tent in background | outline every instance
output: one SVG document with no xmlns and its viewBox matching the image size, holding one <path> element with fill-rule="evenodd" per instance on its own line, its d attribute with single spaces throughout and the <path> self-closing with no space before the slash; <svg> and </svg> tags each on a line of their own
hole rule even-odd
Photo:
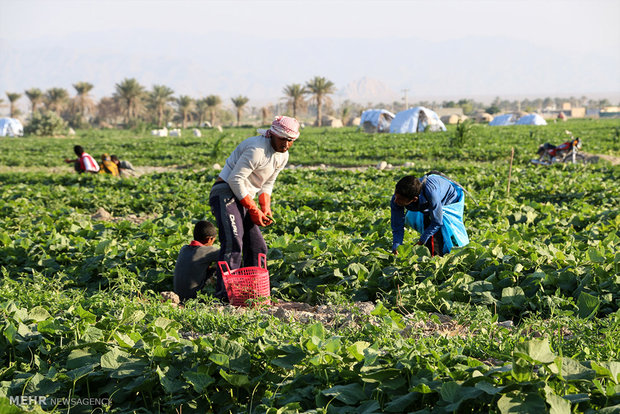
<svg viewBox="0 0 620 414">
<path fill-rule="evenodd" d="M 496 116 L 495 116 L 491 122 L 489 122 L 489 126 L 505 126 L 514 125 L 516 121 L 516 116 L 511 113 L 507 113 L 509 114 L 504 114 Z"/>
<path fill-rule="evenodd" d="M 383 132 L 389 132 L 390 125 L 395 116 L 394 114 L 384 109 L 370 109 L 366 110 L 361 114 L 360 125 L 364 130 L 364 132 L 370 133 Z"/>
<path fill-rule="evenodd" d="M 390 128 L 390 133 L 410 133 L 430 131 L 430 132 L 441 131 L 446 131 L 446 127 L 435 112 L 424 107 L 415 107 L 399 112 L 392 121 Z"/>
<path fill-rule="evenodd" d="M 14 118 L 0 118 L 0 136 L 9 136 L 13 137 L 18 136 L 23 136 L 24 132 L 23 127 L 20 121 Z"/>
<path fill-rule="evenodd" d="M 547 123 L 540 115 L 536 114 L 529 114 L 522 116 L 516 123 L 516 125 L 547 125 Z"/>
</svg>

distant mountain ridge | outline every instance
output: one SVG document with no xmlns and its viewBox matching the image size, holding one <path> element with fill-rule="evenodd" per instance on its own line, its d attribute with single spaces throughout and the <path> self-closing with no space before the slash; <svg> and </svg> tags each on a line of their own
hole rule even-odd
<svg viewBox="0 0 620 414">
<path fill-rule="evenodd" d="M 151 31 L 127 31 L 83 33 L 70 37 L 49 37 L 10 44 L 0 38 L 3 57 L 0 61 L 0 92 L 20 92 L 35 87 L 45 90 L 52 87 L 65 87 L 74 95 L 73 82 L 86 81 L 95 85 L 92 94 L 95 98 L 112 95 L 116 84 L 127 78 L 135 78 L 149 90 L 154 83 L 170 86 L 177 96 L 184 94 L 197 98 L 212 94 L 220 94 L 225 104 L 230 105 L 230 97 L 240 95 L 249 96 L 251 106 L 280 102 L 284 97 L 283 88 L 292 83 L 303 84 L 315 76 L 323 76 L 335 83 L 337 91 L 333 100 L 348 99 L 357 103 L 381 102 L 388 103 L 402 99 L 402 89 L 409 89 L 409 102 L 437 97 L 467 98 L 474 96 L 493 96 L 522 95 L 575 96 L 595 92 L 618 96 L 620 85 L 617 69 L 620 65 L 620 54 L 615 52 L 608 56 L 596 56 L 588 54 L 562 54 L 548 47 L 505 38 L 479 37 L 432 43 L 413 38 L 405 39 L 304 39 L 274 40 L 257 37 L 248 38 L 229 33 L 201 36 Z"/>
<path fill-rule="evenodd" d="M 379 80 L 366 77 L 351 82 L 347 84 L 336 93 L 339 99 L 365 104 L 370 103 L 388 103 L 390 104 L 399 98 L 398 94 L 387 85 Z"/>
</svg>

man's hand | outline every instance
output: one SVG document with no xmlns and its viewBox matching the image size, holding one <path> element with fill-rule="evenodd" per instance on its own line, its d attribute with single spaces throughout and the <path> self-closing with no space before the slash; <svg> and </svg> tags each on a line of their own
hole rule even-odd
<svg viewBox="0 0 620 414">
<path fill-rule="evenodd" d="M 397 256 L 398 254 L 397 249 L 393 249 L 392 252 L 393 255 Z"/>
<path fill-rule="evenodd" d="M 259 196 L 259 204 L 261 208 L 261 209 L 266 216 L 274 216 L 270 207 L 271 201 L 270 195 L 266 193 L 261 193 Z"/>
<path fill-rule="evenodd" d="M 271 224 L 272 220 L 267 217 L 262 211 L 257 208 L 253 209 L 249 209 L 248 211 L 250 215 L 251 219 L 253 223 L 259 226 L 264 227 L 270 224 Z"/>
<path fill-rule="evenodd" d="M 239 202 L 247 209 L 253 223 L 259 226 L 263 227 L 271 224 L 272 220 L 267 217 L 264 212 L 259 209 L 256 205 L 253 199 L 248 195 Z"/>
</svg>

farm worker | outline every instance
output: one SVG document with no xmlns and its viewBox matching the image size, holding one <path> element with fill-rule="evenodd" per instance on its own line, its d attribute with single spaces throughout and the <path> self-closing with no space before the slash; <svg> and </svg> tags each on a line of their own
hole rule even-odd
<svg viewBox="0 0 620 414">
<path fill-rule="evenodd" d="M 397 182 L 391 202 L 391 224 L 393 235 L 392 253 L 397 255 L 397 249 L 403 242 L 405 225 L 412 227 L 422 235 L 416 244 L 427 246 L 432 255 L 442 256 L 450 252 L 453 246 L 463 246 L 469 244 L 469 239 L 463 223 L 464 199 L 464 190 L 459 185 L 439 174 L 431 173 L 420 178 L 411 175 L 403 177 Z"/>
<path fill-rule="evenodd" d="M 131 176 L 135 175 L 135 170 L 133 166 L 129 161 L 125 160 L 119 160 L 119 158 L 115 155 L 111 155 L 111 159 L 117 166 L 120 175 L 123 176 L 127 175 Z"/>
<path fill-rule="evenodd" d="M 196 222 L 193 232 L 193 239 L 191 243 L 182 247 L 178 256 L 175 267 L 173 283 L 174 287 L 174 292 L 180 297 L 181 301 L 191 298 L 195 298 L 197 294 L 205 285 L 208 278 L 213 275 L 215 268 L 215 264 L 210 270 L 210 265 L 217 260 L 219 253 L 219 248 L 213 245 L 217 235 L 217 228 L 211 223 L 205 220 Z"/>
<path fill-rule="evenodd" d="M 100 169 L 98 164 L 93 157 L 86 153 L 83 148 L 79 145 L 74 145 L 74 151 L 78 158 L 73 160 L 67 159 L 63 160 L 67 163 L 73 163 L 75 170 L 79 173 L 87 172 L 92 173 L 98 173 Z"/>
<path fill-rule="evenodd" d="M 210 192 L 209 202 L 219 230 L 220 253 L 219 261 L 226 261 L 232 270 L 245 266 L 258 266 L 258 253 L 267 253 L 267 247 L 259 228 L 272 224 L 271 195 L 275 180 L 287 163 L 289 156 L 288 151 L 299 136 L 299 122 L 294 118 L 283 116 L 277 116 L 268 130 L 258 129 L 259 135 L 248 138 L 239 144 L 226 161 Z M 228 299 L 220 271 L 218 273 L 215 296 L 220 299 Z M 253 200 L 258 194 L 259 208 Z"/>
<path fill-rule="evenodd" d="M 114 162 L 113 163 L 109 154 L 105 153 L 106 154 L 102 154 L 101 158 L 102 162 L 102 166 L 99 172 L 102 173 L 107 173 L 112 175 L 113 176 L 120 176 L 119 171 L 117 166 Z"/>
</svg>

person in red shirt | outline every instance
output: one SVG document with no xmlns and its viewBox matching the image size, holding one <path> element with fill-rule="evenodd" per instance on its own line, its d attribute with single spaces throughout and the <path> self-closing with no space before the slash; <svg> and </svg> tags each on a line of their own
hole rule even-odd
<svg viewBox="0 0 620 414">
<path fill-rule="evenodd" d="M 86 153 L 83 148 L 79 145 L 74 145 L 74 151 L 78 158 L 73 160 L 65 159 L 65 163 L 73 163 L 75 170 L 79 173 L 87 172 L 92 173 L 98 173 L 100 169 L 98 164 L 93 157 Z"/>
</svg>

